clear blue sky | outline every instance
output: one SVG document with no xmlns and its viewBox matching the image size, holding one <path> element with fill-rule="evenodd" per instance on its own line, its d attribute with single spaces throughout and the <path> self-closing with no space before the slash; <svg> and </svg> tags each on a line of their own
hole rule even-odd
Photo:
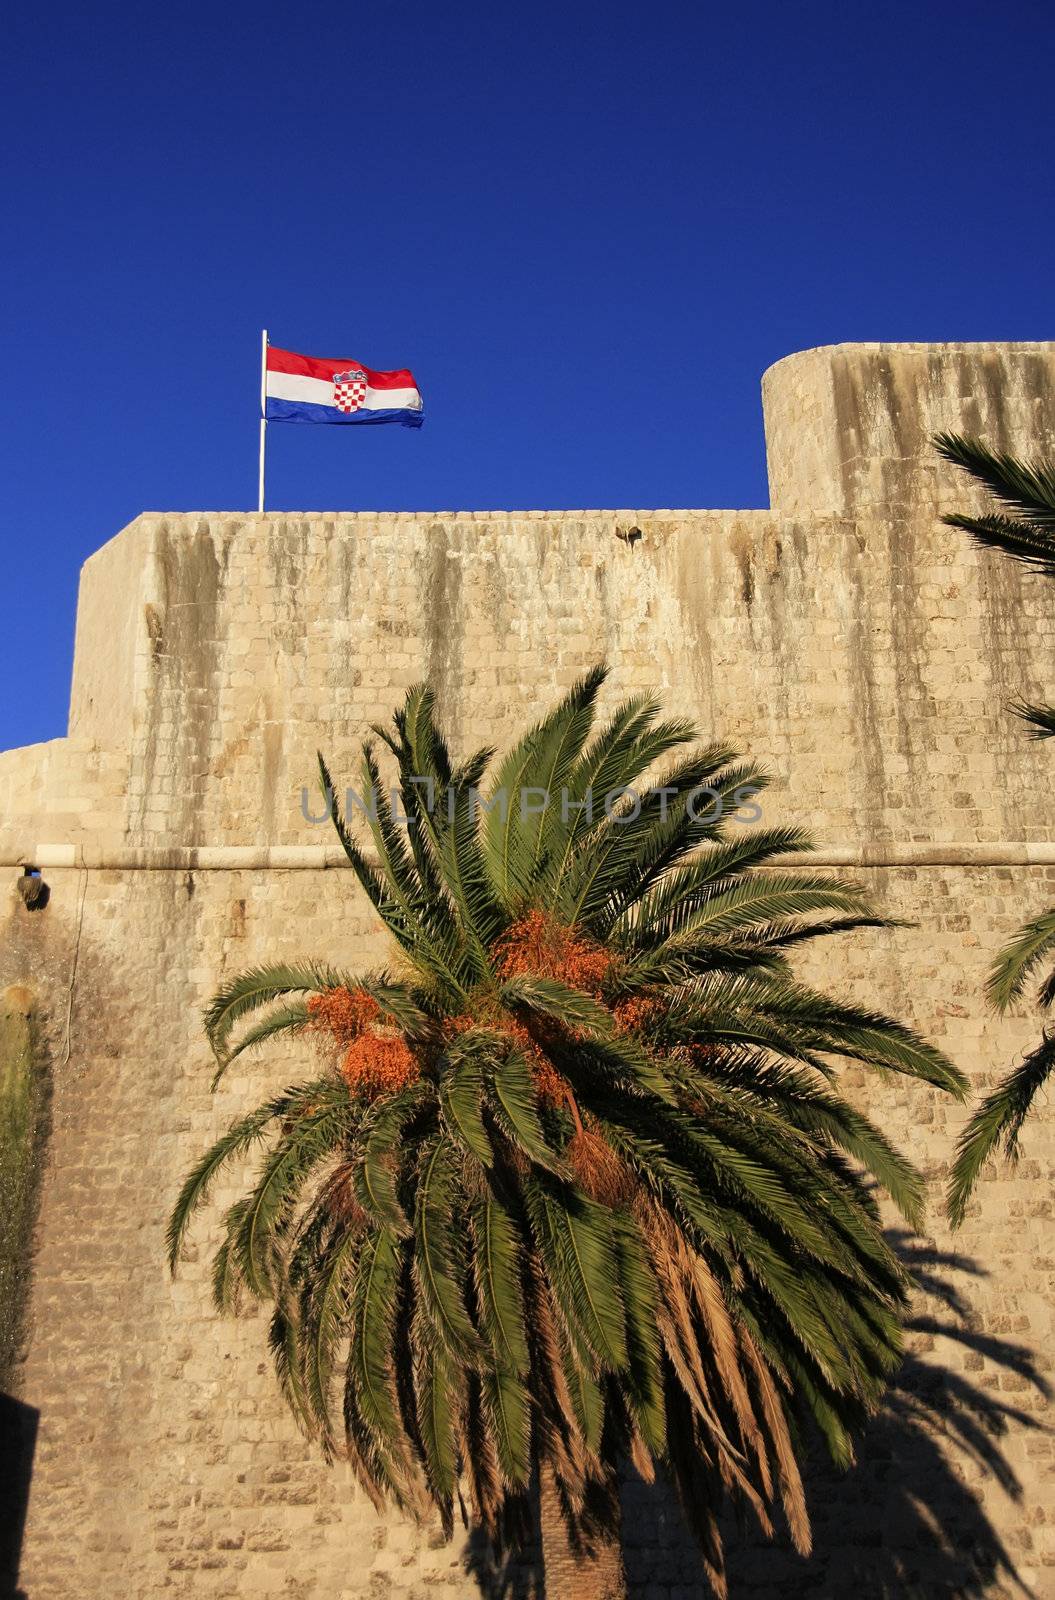
<svg viewBox="0 0 1055 1600">
<path fill-rule="evenodd" d="M 1048 4 L 689 3 L 422 3 L 93 5 L 18 7 L 5 24 L 2 93 L 5 245 L 0 257 L 3 441 L 0 749 L 64 732 L 78 568 L 87 555 L 142 510 L 250 508 L 255 502 L 259 329 L 293 350 L 413 369 L 427 399 L 423 430 L 272 427 L 268 484 L 275 509 L 762 506 L 766 498 L 758 379 L 767 365 L 794 349 L 841 340 L 1042 338 L 1055 336 L 1052 15 Z"/>
</svg>

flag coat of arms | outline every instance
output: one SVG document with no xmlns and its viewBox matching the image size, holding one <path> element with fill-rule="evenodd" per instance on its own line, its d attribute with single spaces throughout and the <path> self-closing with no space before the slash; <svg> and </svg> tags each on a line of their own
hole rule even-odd
<svg viewBox="0 0 1055 1600">
<path fill-rule="evenodd" d="M 310 357 L 267 345 L 266 353 L 264 418 L 269 421 L 296 421 L 335 424 L 399 422 L 407 426 L 420 426 L 423 420 L 423 401 L 412 374 L 408 370 L 376 371 L 348 358 L 337 360 Z"/>
</svg>

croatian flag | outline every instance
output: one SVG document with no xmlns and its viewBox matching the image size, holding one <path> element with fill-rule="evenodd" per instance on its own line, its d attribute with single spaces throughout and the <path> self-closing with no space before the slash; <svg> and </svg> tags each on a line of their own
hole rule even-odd
<svg viewBox="0 0 1055 1600">
<path fill-rule="evenodd" d="M 423 400 L 410 371 L 374 371 L 355 361 L 314 358 L 267 345 L 265 389 L 265 418 L 269 421 L 295 421 L 332 424 L 398 422 L 415 428 L 423 423 Z"/>
</svg>

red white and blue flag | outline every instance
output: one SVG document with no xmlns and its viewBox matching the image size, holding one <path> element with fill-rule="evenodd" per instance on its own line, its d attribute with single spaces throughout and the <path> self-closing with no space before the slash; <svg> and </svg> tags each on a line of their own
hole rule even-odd
<svg viewBox="0 0 1055 1600">
<path fill-rule="evenodd" d="M 415 428 L 423 422 L 423 401 L 412 374 L 406 370 L 376 371 L 350 359 L 332 360 L 301 355 L 268 345 L 266 351 L 265 392 L 265 418 L 269 421 L 296 421 L 333 424 L 398 422 Z"/>
</svg>

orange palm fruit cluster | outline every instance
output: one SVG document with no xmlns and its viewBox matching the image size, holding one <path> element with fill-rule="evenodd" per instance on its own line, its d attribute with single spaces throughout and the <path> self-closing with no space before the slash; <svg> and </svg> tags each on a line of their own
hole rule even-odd
<svg viewBox="0 0 1055 1600">
<path fill-rule="evenodd" d="M 513 923 L 495 943 L 493 955 L 496 970 L 502 979 L 528 975 L 554 979 L 598 998 L 613 962 L 609 953 L 593 939 L 560 923 L 539 909 L 534 909 Z M 539 1097 L 552 1103 L 559 1103 L 567 1099 L 568 1086 L 549 1058 L 540 1042 L 523 1023 L 503 1021 L 500 1027 L 515 1038 L 529 1062 Z"/>
<path fill-rule="evenodd" d="M 530 975 L 556 979 L 598 998 L 612 964 L 612 956 L 593 939 L 559 923 L 538 908 L 528 913 L 510 926 L 496 942 L 494 956 L 497 972 L 503 977 Z"/>
<path fill-rule="evenodd" d="M 365 991 L 339 986 L 314 994 L 308 1001 L 309 1026 L 332 1042 L 340 1052 L 338 1069 L 353 1096 L 372 1099 L 382 1094 L 396 1093 L 420 1077 L 420 1064 L 399 1033 L 379 1031 L 376 1025 L 382 1013 L 378 1002 Z"/>
<path fill-rule="evenodd" d="M 338 1045 L 347 1046 L 360 1036 L 366 1027 L 376 1022 L 380 1015 L 380 1007 L 374 998 L 361 989 L 351 989 L 342 986 L 324 990 L 311 996 L 306 1003 L 311 1029 L 330 1036 Z"/>
<path fill-rule="evenodd" d="M 656 1018 L 663 1009 L 662 1002 L 640 994 L 626 997 L 618 1001 L 613 1008 L 613 1015 L 620 1028 L 629 1030 L 646 1026 Z"/>
<path fill-rule="evenodd" d="M 380 1095 L 397 1093 L 420 1077 L 420 1063 L 400 1036 L 387 1037 L 371 1032 L 365 1032 L 351 1042 L 344 1054 L 339 1069 L 351 1093 L 357 1097 L 372 1099 Z"/>
</svg>

